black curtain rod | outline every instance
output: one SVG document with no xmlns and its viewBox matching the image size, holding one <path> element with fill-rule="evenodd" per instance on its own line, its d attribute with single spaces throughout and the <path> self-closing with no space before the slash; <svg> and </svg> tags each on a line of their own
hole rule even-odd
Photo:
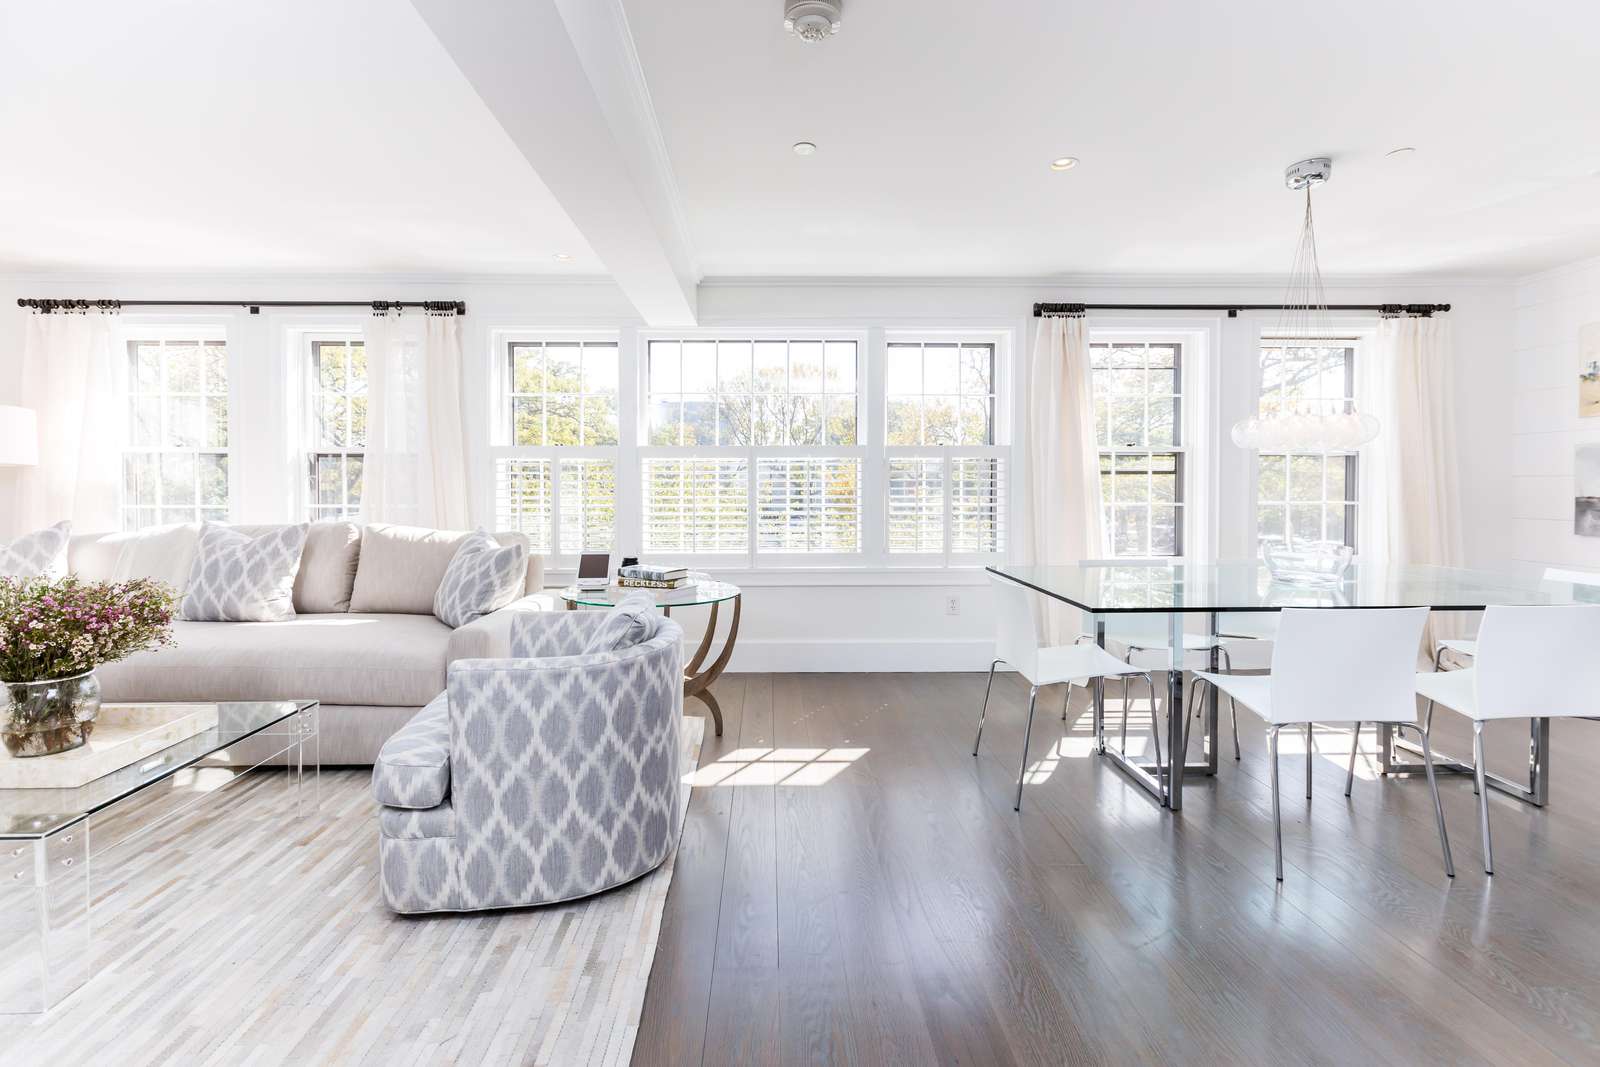
<svg viewBox="0 0 1600 1067">
<path fill-rule="evenodd" d="M 1324 305 L 1317 309 L 1271 304 L 1097 304 L 1075 303 L 1034 303 L 1033 317 L 1060 315 L 1080 315 L 1089 310 L 1146 311 L 1226 311 L 1231 319 L 1241 311 L 1269 310 L 1273 311 L 1296 310 L 1367 311 L 1393 315 L 1408 314 L 1428 317 L 1437 312 L 1450 312 L 1451 304 L 1346 304 Z"/>
<path fill-rule="evenodd" d="M 114 311 L 132 307 L 244 307 L 253 315 L 259 314 L 262 307 L 289 308 L 313 308 L 356 307 L 369 309 L 375 314 L 411 308 L 421 308 L 428 312 L 465 315 L 466 307 L 463 301 L 294 301 L 192 300 L 83 300 L 18 298 L 17 305 L 46 314 L 58 311 Z"/>
</svg>

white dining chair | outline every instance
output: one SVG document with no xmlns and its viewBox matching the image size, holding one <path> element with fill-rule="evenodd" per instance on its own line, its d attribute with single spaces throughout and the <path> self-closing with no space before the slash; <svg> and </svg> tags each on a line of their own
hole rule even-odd
<svg viewBox="0 0 1600 1067">
<path fill-rule="evenodd" d="M 1046 685 L 1131 676 L 1144 676 L 1151 693 L 1151 729 L 1157 766 L 1161 764 L 1159 730 L 1155 722 L 1155 687 L 1150 674 L 1125 662 L 1090 642 L 1040 648 L 1037 594 L 1015 582 L 990 573 L 989 580 L 995 595 L 996 629 L 995 658 L 991 664 L 972 755 L 978 756 L 995 670 L 1002 662 L 1012 667 L 1030 683 L 1027 717 L 1014 808 L 1019 811 L 1027 769 L 1029 743 L 1039 689 Z"/>
<path fill-rule="evenodd" d="M 1492 606 L 1484 610 L 1473 667 L 1453 671 L 1417 673 L 1415 690 L 1429 701 L 1429 713 L 1434 702 L 1453 709 L 1473 720 L 1473 761 L 1486 875 L 1494 873 L 1484 755 L 1483 730 L 1488 720 L 1543 717 L 1592 717 L 1600 713 L 1600 605 L 1567 605 L 1563 606 Z"/>
<path fill-rule="evenodd" d="M 1268 675 L 1230 675 L 1201 672 L 1199 676 L 1267 721 L 1277 880 L 1283 881 L 1282 833 L 1278 759 L 1278 734 L 1287 726 L 1304 726 L 1306 734 L 1306 798 L 1311 798 L 1312 723 L 1343 723 L 1358 732 L 1362 722 L 1377 722 L 1416 730 L 1421 737 L 1427 775 L 1432 795 L 1446 874 L 1453 877 L 1454 869 L 1435 778 L 1428 732 L 1418 721 L 1415 693 L 1416 656 L 1429 611 L 1428 607 L 1359 609 L 1284 609 L 1279 618 Z"/>
<path fill-rule="evenodd" d="M 1462 659 L 1470 659 L 1476 656 L 1479 639 L 1451 638 L 1438 640 L 1435 644 L 1434 671 L 1443 670 L 1443 655 L 1448 652 Z M 1544 570 L 1542 582 L 1561 582 L 1592 587 L 1600 587 L 1600 573 L 1551 567 Z"/>
</svg>

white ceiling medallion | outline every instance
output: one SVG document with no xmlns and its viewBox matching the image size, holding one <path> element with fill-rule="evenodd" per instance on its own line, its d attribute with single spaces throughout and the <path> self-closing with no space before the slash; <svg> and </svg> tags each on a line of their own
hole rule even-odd
<svg viewBox="0 0 1600 1067">
<path fill-rule="evenodd" d="M 807 43 L 821 42 L 840 31 L 842 0 L 784 0 L 784 29 Z"/>
</svg>

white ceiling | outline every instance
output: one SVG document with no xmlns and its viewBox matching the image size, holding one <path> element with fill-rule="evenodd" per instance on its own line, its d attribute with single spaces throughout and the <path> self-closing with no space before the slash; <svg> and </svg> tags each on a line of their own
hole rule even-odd
<svg viewBox="0 0 1600 1067">
<path fill-rule="evenodd" d="M 410 5 L 396 0 L 273 0 L 269 3 L 204 3 L 173 0 L 71 2 L 0 5 L 0 269 L 90 270 L 378 272 L 433 274 L 600 272 L 603 266 Z M 569 266 L 553 261 L 558 251 L 575 257 Z"/>
<path fill-rule="evenodd" d="M 1315 153 L 1335 158 L 1334 181 L 1315 195 L 1324 270 L 1341 273 L 1521 272 L 1600 250 L 1600 4 L 1585 0 L 1508 5 L 1487 0 L 1339 0 L 1335 2 L 1118 0 L 846 0 L 841 33 L 812 47 L 783 34 L 780 0 L 623 0 L 683 198 L 699 264 L 706 275 L 1028 275 L 1070 273 L 1283 272 L 1289 265 L 1302 203 L 1281 184 L 1284 165 Z M 1083 160 L 1071 173 L 1051 173 L 1047 161 L 1069 153 Z M 818 143 L 817 155 L 797 159 L 789 147 L 801 139 Z M 1408 160 L 1385 160 L 1384 152 L 1406 144 L 1420 150 Z"/>
<path fill-rule="evenodd" d="M 816 47 L 783 34 L 780 0 L 516 0 L 559 11 L 574 39 L 560 47 L 606 131 L 552 146 L 533 136 L 560 123 L 516 123 L 515 107 L 573 110 L 565 94 L 515 92 L 492 111 L 478 95 L 491 82 L 458 41 L 454 60 L 411 4 L 395 0 L 281 0 L 253 5 L 170 0 L 0 3 L 0 271 L 382 272 L 431 276 L 599 273 L 647 272 L 669 291 L 673 257 L 706 276 L 1034 276 L 1064 274 L 1278 274 L 1288 267 L 1302 204 L 1280 182 L 1285 164 L 1313 153 L 1334 156 L 1334 182 L 1316 194 L 1323 266 L 1329 274 L 1521 273 L 1600 252 L 1600 3 L 1576 0 L 1507 6 L 1487 0 L 1339 0 L 1335 2 L 1122 0 L 847 0 L 842 34 Z M 670 164 L 659 164 L 648 126 L 617 119 L 632 72 L 623 33 L 604 35 L 615 5 L 625 10 Z M 581 200 L 589 163 L 641 191 L 650 225 L 614 209 Z M 533 63 L 554 57 L 552 37 L 503 43 Z M 1067 153 L 1083 159 L 1073 172 L 1052 174 L 1046 162 Z M 808 160 L 789 150 L 803 138 L 821 146 Z M 550 170 L 552 158 L 576 160 L 577 174 Z M 1383 158 L 1401 144 L 1420 149 L 1407 160 Z"/>
</svg>

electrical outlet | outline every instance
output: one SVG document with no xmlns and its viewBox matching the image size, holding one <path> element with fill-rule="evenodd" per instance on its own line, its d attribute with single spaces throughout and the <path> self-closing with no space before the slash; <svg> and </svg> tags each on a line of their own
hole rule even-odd
<svg viewBox="0 0 1600 1067">
<path fill-rule="evenodd" d="M 958 616 L 960 613 L 960 598 L 957 596 L 950 596 L 946 598 L 945 607 L 945 614 L 952 616 Z"/>
</svg>

